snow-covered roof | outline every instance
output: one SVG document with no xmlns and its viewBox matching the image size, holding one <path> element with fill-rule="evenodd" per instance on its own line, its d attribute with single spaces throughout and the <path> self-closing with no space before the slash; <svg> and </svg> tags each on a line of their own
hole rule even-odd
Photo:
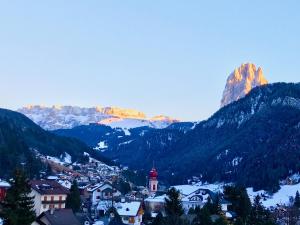
<svg viewBox="0 0 300 225">
<path fill-rule="evenodd" d="M 0 187 L 9 188 L 10 186 L 10 184 L 9 183 L 5 181 L 0 179 Z"/>
<path fill-rule="evenodd" d="M 200 189 L 200 187 L 199 186 L 189 185 L 179 185 L 175 186 L 171 186 L 173 187 L 181 193 L 182 195 L 187 196 Z"/>
<path fill-rule="evenodd" d="M 100 210 L 105 210 L 105 211 L 109 209 L 112 205 L 112 202 L 109 200 L 105 201 L 100 201 L 98 204 L 97 209 Z"/>
<path fill-rule="evenodd" d="M 225 184 L 223 183 L 207 184 L 209 183 L 204 184 L 200 183 L 198 183 L 194 185 L 197 186 L 202 189 L 206 189 L 216 193 L 221 192 L 223 192 L 223 189 Z"/>
<path fill-rule="evenodd" d="M 48 175 L 47 180 L 58 180 L 59 179 L 58 176 L 49 176 Z"/>
<path fill-rule="evenodd" d="M 101 192 L 102 191 L 107 188 L 106 185 L 110 187 L 108 188 L 112 188 L 112 185 L 110 183 L 106 182 L 102 183 L 95 184 L 95 185 L 88 188 L 87 189 L 88 192 L 93 192 L 98 189 L 100 188 Z"/>
<path fill-rule="evenodd" d="M 233 216 L 230 212 L 226 212 L 225 214 L 226 218 L 233 218 Z"/>
<path fill-rule="evenodd" d="M 132 202 L 128 203 L 119 203 L 116 208 L 119 215 L 122 216 L 135 216 L 137 215 L 139 210 L 141 206 L 141 202 Z"/>
<path fill-rule="evenodd" d="M 168 196 L 165 194 L 164 195 L 158 196 L 149 197 L 144 200 L 146 202 L 156 202 L 163 203 L 165 202 L 165 198 Z"/>
<path fill-rule="evenodd" d="M 65 187 L 69 189 L 71 188 L 72 184 L 69 180 L 58 180 L 58 183 Z"/>
</svg>

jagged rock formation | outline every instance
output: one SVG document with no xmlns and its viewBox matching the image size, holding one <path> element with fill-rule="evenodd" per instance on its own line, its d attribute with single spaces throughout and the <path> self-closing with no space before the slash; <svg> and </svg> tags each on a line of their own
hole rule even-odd
<svg viewBox="0 0 300 225">
<path fill-rule="evenodd" d="M 111 127 L 128 128 L 126 129 L 132 128 L 146 126 L 154 128 L 164 128 L 175 122 L 178 122 L 178 120 L 168 117 L 164 116 L 159 116 L 151 118 L 147 118 L 144 113 L 136 110 L 130 109 L 125 109 L 114 107 L 100 107 L 100 106 L 89 108 L 85 108 L 74 106 L 56 106 L 48 107 L 36 105 L 34 106 L 31 105 L 17 110 L 28 117 L 43 128 L 47 130 L 65 129 L 69 129 L 78 126 L 82 125 L 86 125 L 94 123 L 106 125 Z"/>
<path fill-rule="evenodd" d="M 227 81 L 221 102 L 221 107 L 222 107 L 231 103 L 243 97 L 251 91 L 254 87 L 264 85 L 268 83 L 263 74 L 261 67 L 255 68 L 257 67 L 253 64 L 249 63 L 245 64 L 243 64 L 238 68 L 236 68 L 229 76 L 227 80 Z"/>
</svg>

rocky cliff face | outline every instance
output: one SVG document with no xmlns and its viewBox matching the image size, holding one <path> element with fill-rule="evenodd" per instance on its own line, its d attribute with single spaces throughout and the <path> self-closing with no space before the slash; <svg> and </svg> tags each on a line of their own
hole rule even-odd
<svg viewBox="0 0 300 225">
<path fill-rule="evenodd" d="M 87 125 L 93 123 L 103 124 L 115 128 L 115 127 L 124 128 L 132 128 L 146 126 L 156 128 L 164 128 L 175 122 L 178 122 L 178 120 L 163 116 L 160 116 L 152 118 L 147 118 L 144 113 L 136 110 L 130 109 L 125 109 L 114 107 L 104 107 L 96 106 L 98 107 L 85 108 L 74 106 L 56 106 L 48 107 L 36 105 L 34 106 L 30 106 L 24 107 L 18 110 L 21 113 L 27 116 L 37 124 L 46 130 L 67 129 L 82 125 Z"/>
<path fill-rule="evenodd" d="M 263 74 L 261 67 L 255 68 L 257 67 L 253 64 L 249 63 L 245 64 L 243 64 L 238 68 L 236 68 L 229 76 L 227 80 L 227 81 L 221 102 L 221 107 L 222 107 L 231 103 L 243 97 L 251 91 L 254 87 L 264 85 L 268 83 Z"/>
</svg>

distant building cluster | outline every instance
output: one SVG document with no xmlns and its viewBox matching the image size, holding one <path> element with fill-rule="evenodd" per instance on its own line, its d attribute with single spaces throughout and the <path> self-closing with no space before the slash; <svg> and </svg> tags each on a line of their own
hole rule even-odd
<svg viewBox="0 0 300 225">
<path fill-rule="evenodd" d="M 121 174 L 122 170 L 117 167 L 110 167 L 100 162 L 89 157 L 89 162 L 84 164 L 76 164 L 76 170 L 74 170 L 74 164 L 70 165 L 58 163 L 47 157 L 43 157 L 44 162 L 51 166 L 52 174 L 48 175 L 44 172 L 41 179 L 30 181 L 31 191 L 31 196 L 34 197 L 34 209 L 37 218 L 33 225 L 77 225 L 81 224 L 86 225 L 95 225 L 99 224 L 104 225 L 108 224 L 113 216 L 110 212 L 111 207 L 115 208 L 122 220 L 122 224 L 135 225 L 141 225 L 143 222 L 143 216 L 147 211 L 153 219 L 160 213 L 165 216 L 165 202 L 167 189 L 159 186 L 158 172 L 153 166 L 148 176 L 148 184 L 145 186 L 136 186 L 130 182 L 131 190 L 129 193 L 124 193 L 115 186 L 115 181 L 121 179 L 125 180 Z M 203 207 L 210 199 L 214 199 L 219 189 L 216 187 L 208 185 L 202 185 L 198 182 L 193 184 L 172 186 L 180 193 L 180 198 L 185 214 L 188 214 L 189 210 L 198 207 Z M 66 201 L 71 187 L 74 180 L 78 181 L 77 182 L 81 200 L 81 213 L 75 215 L 72 210 L 66 208 Z M 0 201 L 4 200 L 7 189 L 10 187 L 9 183 L 0 180 Z M 222 200 L 222 209 L 227 218 L 232 218 L 233 216 L 226 207 L 231 203 Z"/>
</svg>

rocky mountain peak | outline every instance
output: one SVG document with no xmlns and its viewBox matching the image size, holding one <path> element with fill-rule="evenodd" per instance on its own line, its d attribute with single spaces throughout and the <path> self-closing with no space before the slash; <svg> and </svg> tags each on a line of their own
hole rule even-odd
<svg viewBox="0 0 300 225">
<path fill-rule="evenodd" d="M 229 76 L 227 80 L 225 88 L 221 102 L 221 107 L 222 107 L 243 97 L 251 91 L 254 87 L 267 84 L 268 82 L 265 78 L 261 67 L 256 68 L 255 64 L 250 63 L 246 63 L 235 69 Z"/>
<path fill-rule="evenodd" d="M 82 125 L 87 125 L 93 123 L 102 124 L 113 127 L 126 128 L 131 128 L 138 127 L 147 126 L 155 128 L 164 128 L 175 122 L 179 121 L 165 116 L 159 116 L 152 118 L 147 117 L 146 114 L 140 111 L 132 109 L 127 109 L 116 107 L 104 107 L 98 106 L 87 108 L 75 106 L 54 106 L 50 107 L 38 105 L 30 105 L 17 110 L 28 117 L 40 126 L 46 130 L 67 129 Z"/>
</svg>

